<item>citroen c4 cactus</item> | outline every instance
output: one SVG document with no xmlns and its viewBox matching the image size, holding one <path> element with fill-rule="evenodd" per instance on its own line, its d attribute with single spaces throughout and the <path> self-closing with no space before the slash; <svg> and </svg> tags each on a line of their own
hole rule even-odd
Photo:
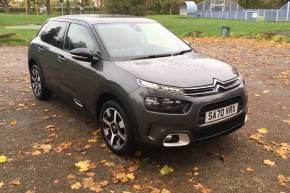
<svg viewBox="0 0 290 193">
<path fill-rule="evenodd" d="M 236 68 L 224 62 L 200 54 L 195 51 L 186 43 L 155 21 L 143 18 L 85 15 L 80 16 L 63 16 L 50 19 L 44 24 L 36 38 L 32 40 L 29 46 L 29 54 L 28 58 L 32 89 L 37 99 L 44 100 L 48 99 L 52 93 L 63 97 L 82 109 L 86 109 L 98 121 L 104 140 L 109 148 L 118 155 L 133 153 L 140 144 L 155 145 L 161 147 L 177 147 L 202 142 L 218 136 L 224 135 L 241 128 L 244 124 L 247 112 L 247 96 L 244 79 Z"/>
</svg>

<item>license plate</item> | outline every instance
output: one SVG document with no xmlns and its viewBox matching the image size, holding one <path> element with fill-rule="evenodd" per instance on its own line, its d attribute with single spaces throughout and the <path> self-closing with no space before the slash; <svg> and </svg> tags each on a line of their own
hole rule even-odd
<svg viewBox="0 0 290 193">
<path fill-rule="evenodd" d="M 214 122 L 225 119 L 232 116 L 232 115 L 237 114 L 238 110 L 238 103 L 231 105 L 218 109 L 206 112 L 205 119 L 205 123 L 209 123 Z"/>
</svg>

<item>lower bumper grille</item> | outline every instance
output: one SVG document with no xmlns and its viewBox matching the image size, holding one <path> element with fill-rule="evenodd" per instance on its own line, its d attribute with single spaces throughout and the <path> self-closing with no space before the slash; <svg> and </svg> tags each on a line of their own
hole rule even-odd
<svg viewBox="0 0 290 193">
<path fill-rule="evenodd" d="M 201 128 L 199 130 L 195 131 L 193 135 L 195 141 L 201 141 L 209 139 L 217 136 L 226 134 L 231 132 L 243 126 L 244 122 L 245 115 L 243 113 L 235 118 L 221 123 L 219 124 Z"/>
</svg>

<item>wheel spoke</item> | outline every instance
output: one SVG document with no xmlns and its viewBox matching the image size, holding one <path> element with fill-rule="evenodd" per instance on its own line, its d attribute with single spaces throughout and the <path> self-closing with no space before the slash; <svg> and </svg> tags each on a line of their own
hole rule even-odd
<svg viewBox="0 0 290 193">
<path fill-rule="evenodd" d="M 113 122 L 117 124 L 117 112 L 118 111 L 114 110 L 114 115 Z"/>
<path fill-rule="evenodd" d="M 111 117 L 110 109 L 107 109 L 105 112 L 107 116 L 107 117 Z"/>
<path fill-rule="evenodd" d="M 112 133 L 110 141 L 111 146 L 114 146 L 114 140 L 116 135 L 115 135 Z"/>
<path fill-rule="evenodd" d="M 109 121 L 104 117 L 103 118 L 103 123 L 104 123 L 108 126 L 110 126 L 111 125 Z"/>
<path fill-rule="evenodd" d="M 125 142 L 126 140 L 126 138 L 124 134 L 123 135 L 119 129 L 117 136 L 118 135 L 120 138 L 121 139 Z"/>
</svg>

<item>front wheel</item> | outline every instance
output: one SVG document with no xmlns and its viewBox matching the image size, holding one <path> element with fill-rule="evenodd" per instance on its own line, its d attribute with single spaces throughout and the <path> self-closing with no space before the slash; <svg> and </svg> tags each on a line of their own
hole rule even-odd
<svg viewBox="0 0 290 193">
<path fill-rule="evenodd" d="M 39 66 L 35 65 L 33 65 L 30 69 L 31 84 L 33 92 L 36 98 L 40 100 L 46 100 L 50 98 L 51 94 L 51 93 L 47 88 L 44 81 L 42 73 Z"/>
<path fill-rule="evenodd" d="M 134 140 L 133 131 L 127 115 L 124 109 L 115 101 L 108 101 L 103 104 L 103 105 L 100 112 L 100 125 L 102 134 L 105 141 L 110 150 L 116 154 L 121 155 L 131 154 L 134 153 L 135 149 L 135 145 Z"/>
</svg>

